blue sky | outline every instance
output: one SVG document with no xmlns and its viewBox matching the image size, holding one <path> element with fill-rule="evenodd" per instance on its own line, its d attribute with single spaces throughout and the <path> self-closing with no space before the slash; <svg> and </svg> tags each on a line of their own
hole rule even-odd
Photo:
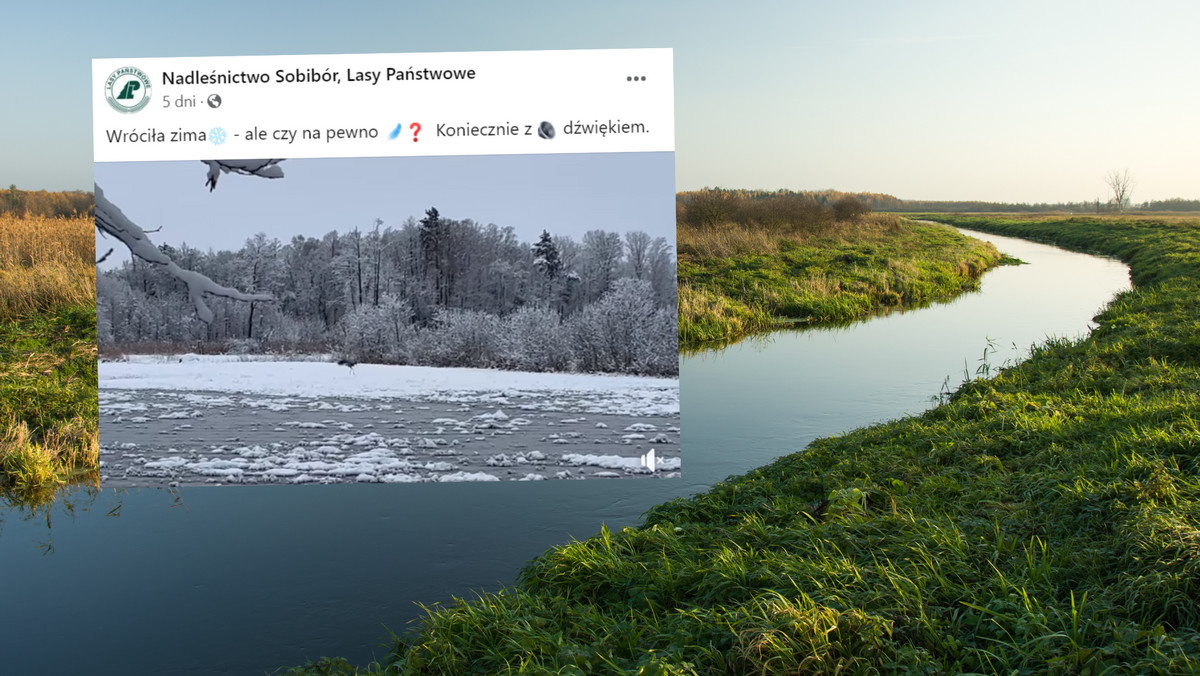
<svg viewBox="0 0 1200 676">
<path fill-rule="evenodd" d="M 1104 196 L 1103 174 L 1128 167 L 1135 177 L 1134 200 L 1200 197 L 1199 44 L 1200 4 L 1180 2 L 1004 2 L 750 2 L 608 3 L 520 2 L 492 3 L 374 2 L 158 3 L 115 0 L 101 3 L 64 2 L 20 3 L 4 8 L 0 82 L 10 97 L 0 109 L 0 184 L 31 188 L 88 188 L 91 183 L 89 59 L 99 57 L 646 47 L 675 48 L 678 188 L 723 187 L 868 190 L 909 198 L 1032 201 L 1085 200 Z"/>
</svg>

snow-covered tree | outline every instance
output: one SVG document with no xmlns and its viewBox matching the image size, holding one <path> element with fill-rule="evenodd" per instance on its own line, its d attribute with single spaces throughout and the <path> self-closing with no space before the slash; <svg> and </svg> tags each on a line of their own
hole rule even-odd
<svg viewBox="0 0 1200 676">
<path fill-rule="evenodd" d="M 677 307 L 677 289 L 676 266 L 674 261 L 673 248 L 664 237 L 657 237 L 650 243 L 648 258 L 648 278 L 651 282 L 656 301 L 660 306 L 673 308 Z"/>
<path fill-rule="evenodd" d="M 533 245 L 532 250 L 534 257 L 534 264 L 547 279 L 555 279 L 562 270 L 562 263 L 558 249 L 547 230 L 543 230 L 538 242 Z"/>
<path fill-rule="evenodd" d="M 590 230 L 584 234 L 582 244 L 581 286 L 582 302 L 586 305 L 596 301 L 607 292 L 618 277 L 623 255 L 621 237 L 618 233 L 599 230 Z"/>
<path fill-rule="evenodd" d="M 385 293 L 381 296 L 379 305 L 366 304 L 356 307 L 345 319 L 346 331 L 339 350 L 345 358 L 357 362 L 370 362 L 407 361 L 407 341 L 413 337 L 412 311 L 407 302 Z"/>
<path fill-rule="evenodd" d="M 499 317 L 484 312 L 448 309 L 439 312 L 434 326 L 415 335 L 409 347 L 410 363 L 444 367 L 494 367 L 500 363 L 502 326 Z"/>
<path fill-rule="evenodd" d="M 548 304 L 553 304 L 558 310 L 558 300 L 556 291 L 562 267 L 562 263 L 559 251 L 548 231 L 544 230 L 539 239 L 532 247 L 533 264 L 543 278 L 540 288 L 540 297 Z"/>
<path fill-rule="evenodd" d="M 558 313 L 545 308 L 522 307 L 505 318 L 501 338 L 501 366 L 526 371 L 571 371 L 573 360 L 573 350 L 568 329 L 560 320 Z"/>
<path fill-rule="evenodd" d="M 582 369 L 590 371 L 614 371 L 653 374 L 677 373 L 677 340 L 673 316 L 664 310 L 655 307 L 651 285 L 645 280 L 626 278 L 617 281 L 601 301 L 586 308 L 572 325 L 577 351 L 576 355 Z"/>
<path fill-rule="evenodd" d="M 649 271 L 652 239 L 648 234 L 642 231 L 630 231 L 625 234 L 625 242 L 628 264 L 631 270 L 631 276 L 637 279 L 647 279 Z"/>
<path fill-rule="evenodd" d="M 273 299 L 279 290 L 281 278 L 280 242 L 276 239 L 268 239 L 262 231 L 246 241 L 239 257 L 242 261 L 240 267 L 240 286 L 253 292 L 262 292 Z M 247 338 L 252 340 L 256 338 L 255 325 L 256 302 L 252 300 L 248 304 L 247 330 Z"/>
</svg>

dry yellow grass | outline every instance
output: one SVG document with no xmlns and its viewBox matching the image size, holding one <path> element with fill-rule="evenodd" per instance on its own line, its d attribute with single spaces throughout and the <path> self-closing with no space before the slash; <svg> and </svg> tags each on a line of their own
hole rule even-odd
<svg viewBox="0 0 1200 676">
<path fill-rule="evenodd" d="M 729 223 L 719 227 L 699 228 L 691 227 L 681 223 L 677 224 L 678 251 L 681 258 L 700 260 L 750 254 L 774 255 L 779 252 L 780 246 L 788 243 L 800 245 L 813 239 L 822 238 L 851 242 L 877 238 L 883 233 L 893 231 L 899 227 L 900 218 L 893 214 L 872 214 L 853 221 L 833 221 L 814 227 L 792 228 L 765 228 L 760 226 Z"/>
<path fill-rule="evenodd" d="M 54 219 L 44 218 L 19 219 L 0 216 L 0 320 L 63 305 L 80 305 L 94 302 L 96 285 L 95 268 L 94 223 L 91 218 Z"/>
</svg>

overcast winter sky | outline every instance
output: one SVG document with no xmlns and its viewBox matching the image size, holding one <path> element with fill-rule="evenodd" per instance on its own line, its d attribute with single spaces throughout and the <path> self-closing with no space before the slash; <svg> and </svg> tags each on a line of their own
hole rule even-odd
<svg viewBox="0 0 1200 676">
<path fill-rule="evenodd" d="M 143 229 L 163 228 L 152 236 L 156 243 L 186 244 L 199 249 L 239 249 L 247 238 L 260 231 L 285 243 L 297 234 L 319 237 L 330 231 L 371 230 L 377 217 L 387 226 L 398 227 L 410 216 L 420 219 L 429 207 L 436 207 L 443 217 L 513 227 L 520 240 L 531 243 L 546 229 L 553 235 L 569 235 L 578 243 L 586 231 L 596 229 L 620 232 L 640 230 L 675 243 L 672 153 L 575 154 L 450 157 L 325 159 L 287 159 L 279 165 L 285 173 L 281 180 L 223 173 L 211 194 L 205 184 L 208 167 L 201 161 L 104 163 L 95 166 L 95 182 L 103 188 L 106 196 Z M 101 253 L 114 243 L 97 240 Z M 113 261 L 129 256 L 123 248 Z"/>
<path fill-rule="evenodd" d="M 723 187 L 866 190 L 907 198 L 1030 201 L 1087 200 L 1103 195 L 1105 172 L 1128 167 L 1136 178 L 1133 200 L 1200 197 L 1200 87 L 1195 86 L 1200 69 L 1200 3 L 1188 2 L 823 2 L 778 1 L 658 3 L 470 2 L 246 2 L 161 3 L 144 0 L 111 0 L 106 2 L 8 3 L 3 12 L 4 38 L 0 42 L 0 84 L 9 97 L 0 110 L 0 184 L 53 189 L 91 187 L 90 59 L 96 57 L 647 47 L 675 48 L 678 188 Z"/>
</svg>

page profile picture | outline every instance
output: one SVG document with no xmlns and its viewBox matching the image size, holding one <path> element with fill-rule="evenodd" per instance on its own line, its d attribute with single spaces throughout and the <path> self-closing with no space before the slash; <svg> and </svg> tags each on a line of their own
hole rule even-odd
<svg viewBox="0 0 1200 676">
<path fill-rule="evenodd" d="M 117 112 L 128 113 L 134 113 L 146 107 L 150 101 L 151 85 L 149 77 L 140 69 L 133 67 L 122 67 L 114 71 L 105 81 L 104 93 L 107 101 Z"/>
</svg>

